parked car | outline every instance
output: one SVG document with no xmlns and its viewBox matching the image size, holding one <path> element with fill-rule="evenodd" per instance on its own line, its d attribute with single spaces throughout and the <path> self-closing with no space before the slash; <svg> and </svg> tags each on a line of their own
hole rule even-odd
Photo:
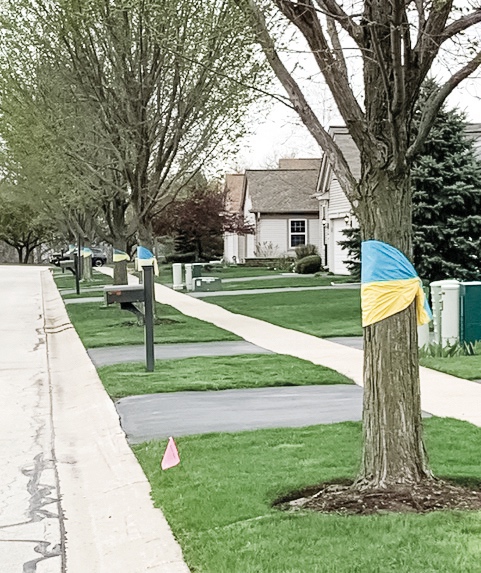
<svg viewBox="0 0 481 573">
<path fill-rule="evenodd" d="M 90 247 L 92 251 L 92 265 L 95 267 L 99 267 L 104 265 L 107 261 L 107 255 L 102 249 L 94 247 Z"/>
<path fill-rule="evenodd" d="M 104 265 L 107 261 L 107 256 L 105 252 L 100 248 L 94 247 L 89 247 L 92 251 L 92 265 L 95 267 L 99 267 Z M 61 253 L 56 252 L 51 255 L 50 260 L 50 264 L 58 266 L 60 265 L 60 261 L 69 260 L 73 258 L 73 254 L 68 254 L 67 252 Z"/>
</svg>

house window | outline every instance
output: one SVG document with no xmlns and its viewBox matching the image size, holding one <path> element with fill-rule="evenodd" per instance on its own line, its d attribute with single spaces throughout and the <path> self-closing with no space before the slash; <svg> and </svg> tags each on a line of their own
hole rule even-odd
<svg viewBox="0 0 481 573">
<path fill-rule="evenodd" d="M 304 218 L 303 220 L 290 220 L 289 224 L 290 228 L 290 247 L 293 248 L 299 245 L 305 245 L 307 242 L 307 222 Z"/>
</svg>

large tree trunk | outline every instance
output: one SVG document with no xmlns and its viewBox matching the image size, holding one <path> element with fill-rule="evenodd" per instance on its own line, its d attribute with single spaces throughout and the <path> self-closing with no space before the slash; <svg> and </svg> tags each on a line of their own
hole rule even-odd
<svg viewBox="0 0 481 573">
<path fill-rule="evenodd" d="M 92 257 L 90 256 L 88 257 L 82 257 L 83 259 L 82 270 L 82 280 L 88 282 L 92 281 Z"/>
<path fill-rule="evenodd" d="M 118 285 L 123 284 L 127 284 L 128 282 L 127 261 L 114 262 L 114 269 L 113 284 Z M 124 238 L 114 238 L 113 245 L 114 249 L 117 249 L 122 251 L 127 252 L 127 240 Z"/>
<path fill-rule="evenodd" d="M 364 442 L 361 466 L 356 485 L 361 487 L 382 488 L 415 483 L 432 478 L 423 444 L 418 356 L 416 312 L 414 302 L 406 310 L 366 327 L 364 331 L 364 392 L 363 425 Z M 391 244 L 411 259 L 411 199 L 408 170 L 403 174 L 395 176 L 385 169 L 377 168 L 366 174 L 361 183 L 361 200 L 356 210 L 360 222 L 363 239 L 375 239 Z"/>
</svg>

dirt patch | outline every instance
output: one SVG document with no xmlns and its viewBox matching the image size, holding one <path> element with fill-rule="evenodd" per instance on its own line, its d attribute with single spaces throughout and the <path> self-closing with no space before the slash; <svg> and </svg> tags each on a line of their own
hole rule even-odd
<svg viewBox="0 0 481 573">
<path fill-rule="evenodd" d="M 424 513 L 442 510 L 481 510 L 481 481 L 468 478 L 464 479 L 460 478 L 455 480 L 441 479 L 435 480 L 409 487 L 401 486 L 391 489 L 367 490 L 356 488 L 350 480 L 338 480 L 334 482 L 323 483 L 294 492 L 278 500 L 273 504 L 278 508 L 286 510 L 293 510 L 306 509 L 326 513 L 366 515 L 389 513 Z"/>
</svg>

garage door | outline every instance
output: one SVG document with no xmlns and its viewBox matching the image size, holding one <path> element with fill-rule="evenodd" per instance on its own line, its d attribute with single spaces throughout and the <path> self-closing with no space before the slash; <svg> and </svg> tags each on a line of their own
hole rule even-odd
<svg viewBox="0 0 481 573">
<path fill-rule="evenodd" d="M 344 262 L 348 257 L 347 252 L 343 249 L 339 243 L 339 241 L 344 241 L 346 238 L 342 231 L 345 227 L 345 222 L 343 218 L 341 219 L 331 219 L 331 264 L 329 264 L 329 270 L 335 274 L 344 275 L 348 275 L 350 274 Z"/>
</svg>

